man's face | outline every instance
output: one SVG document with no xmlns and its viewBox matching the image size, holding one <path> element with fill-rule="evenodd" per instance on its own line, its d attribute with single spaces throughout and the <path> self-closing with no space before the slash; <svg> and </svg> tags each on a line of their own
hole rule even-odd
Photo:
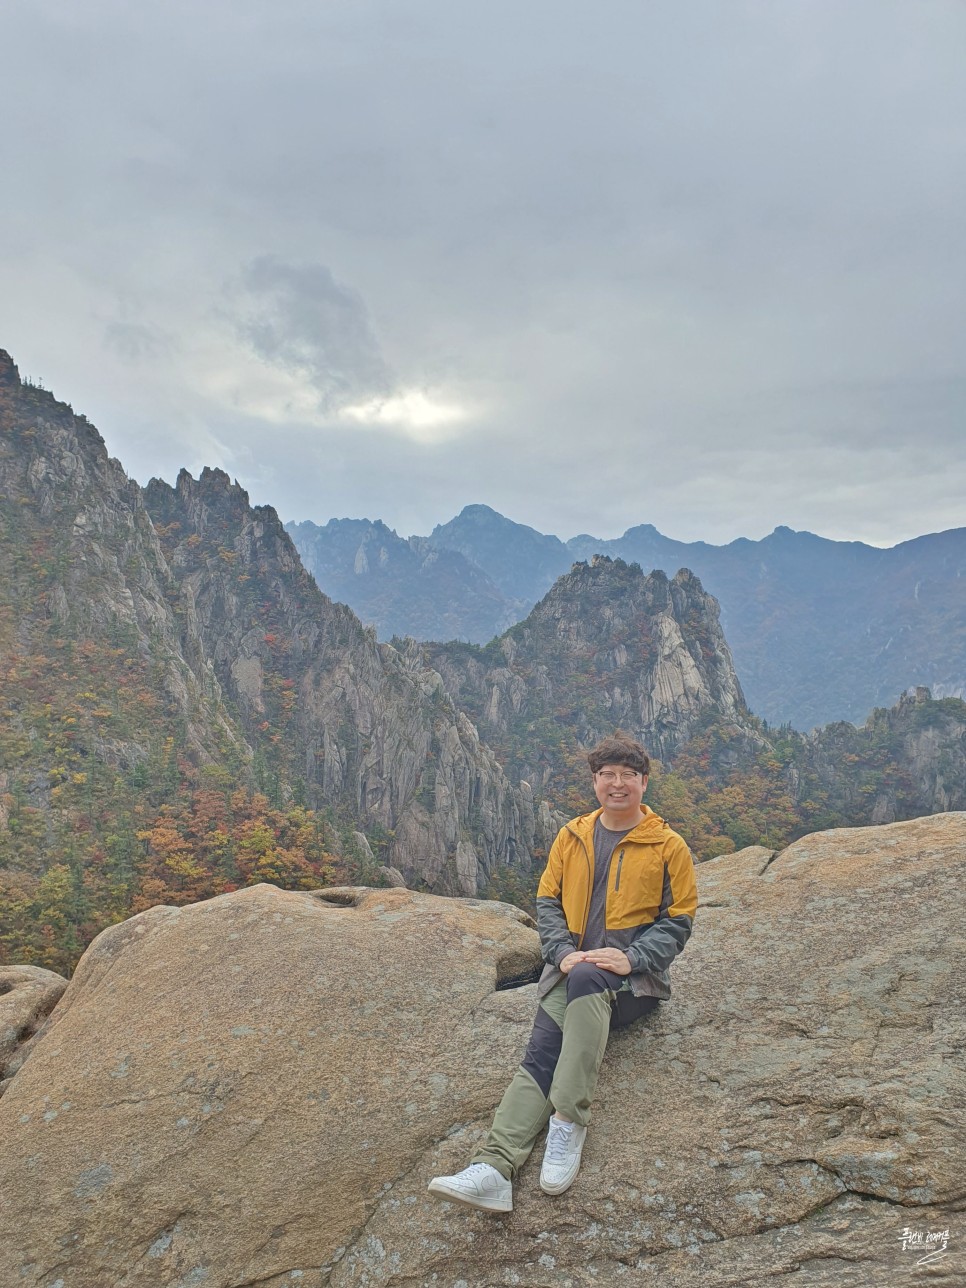
<svg viewBox="0 0 966 1288">
<path fill-rule="evenodd" d="M 642 798 L 647 785 L 647 777 L 625 765 L 609 764 L 602 767 L 600 771 L 594 775 L 595 794 L 599 802 L 609 813 L 621 815 L 635 815 L 640 812 Z"/>
</svg>

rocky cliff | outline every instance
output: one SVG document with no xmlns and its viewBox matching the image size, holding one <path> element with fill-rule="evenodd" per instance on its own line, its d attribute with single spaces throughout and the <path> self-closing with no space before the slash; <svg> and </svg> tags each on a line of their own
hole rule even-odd
<svg viewBox="0 0 966 1288">
<path fill-rule="evenodd" d="M 198 655 L 190 621 L 178 624 L 169 601 L 175 584 L 138 488 L 108 454 L 94 426 L 44 391 L 23 383 L 9 355 L 0 352 L 0 853 L 0 963 L 28 947 L 36 964 L 70 963 L 99 928 L 129 913 L 136 882 L 141 830 L 177 794 L 181 780 L 220 764 L 243 776 L 249 749 L 224 703 L 213 670 L 198 656 L 196 666 L 188 662 L 181 640 L 189 640 Z"/>
<path fill-rule="evenodd" d="M 147 720 L 137 729 L 116 710 L 134 678 L 148 681 L 162 700 L 168 717 L 182 721 L 186 752 L 205 762 L 237 738 L 209 673 L 189 667 L 179 645 L 179 635 L 190 636 L 190 624 L 179 631 L 167 599 L 173 581 L 139 488 L 108 453 L 96 428 L 45 391 L 21 383 L 15 363 L 0 350 L 0 541 L 6 565 L 0 586 L 5 632 L 5 661 L 21 678 L 11 686 L 10 701 L 27 698 L 22 685 L 28 674 L 46 666 L 46 674 L 38 677 L 40 689 L 51 694 L 57 686 L 56 665 L 61 659 L 84 688 L 96 657 L 106 671 L 87 705 L 101 698 L 115 713 L 93 718 L 88 710 L 65 731 L 75 742 L 80 732 L 103 759 L 129 763 L 144 758 L 153 735 Z"/>
<path fill-rule="evenodd" d="M 49 1288 L 59 1279 L 70 1288 L 253 1288 L 424 1288 L 425 1284 L 554 1288 L 669 1282 L 679 1288 L 755 1288 L 792 1282 L 805 1288 L 875 1288 L 910 1277 L 953 1288 L 966 1279 L 961 1223 L 965 1149 L 962 1112 L 966 942 L 952 892 L 966 864 L 966 815 L 952 814 L 881 827 L 808 835 L 778 854 L 755 848 L 701 865 L 695 934 L 673 971 L 673 998 L 639 1026 L 614 1036 L 607 1053 L 581 1171 L 569 1193 L 551 1200 L 537 1188 L 537 1157 L 516 1180 L 513 1213 L 497 1218 L 438 1203 L 424 1191 L 430 1176 L 462 1166 L 479 1139 L 525 1045 L 535 1003 L 533 985 L 506 989 L 537 964 L 537 940 L 522 914 L 505 906 L 389 891 L 286 893 L 265 885 L 182 909 L 156 908 L 105 932 L 90 949 L 1 1100 L 0 1283 Z M 902 1237 L 905 1232 L 949 1232 L 946 1253 L 924 1266 Z"/>
<path fill-rule="evenodd" d="M 654 755 L 669 760 L 687 740 L 698 723 L 710 719 L 725 721 L 757 738 L 719 622 L 717 605 L 687 569 L 670 580 L 660 571 L 644 576 L 638 567 L 601 556 L 586 564 L 580 563 L 558 581 L 527 618 L 484 649 L 454 645 L 426 645 L 424 653 L 458 703 L 471 714 L 486 739 L 503 753 L 513 774 L 542 788 L 550 782 L 555 766 L 620 726 L 642 741 Z"/>
<path fill-rule="evenodd" d="M 154 479 L 144 494 L 179 589 L 182 621 L 194 623 L 201 647 L 254 746 L 261 749 L 269 769 L 313 806 L 334 805 L 385 840 L 384 859 L 410 878 L 447 892 L 475 893 L 497 866 L 514 860 L 527 866 L 534 833 L 533 799 L 525 789 L 513 788 L 465 715 L 456 708 L 435 673 L 425 668 L 415 654 L 379 644 L 349 608 L 328 600 L 311 580 L 273 508 L 250 506 L 248 495 L 221 471 L 205 470 L 198 481 L 182 470 L 175 488 Z"/>
<path fill-rule="evenodd" d="M 966 668 L 963 641 L 966 630 L 966 528 L 932 534 L 884 550 L 857 542 L 837 542 L 781 526 L 760 541 L 737 540 L 724 547 L 674 542 L 647 526 L 632 529 L 613 542 L 594 542 L 593 549 L 640 562 L 644 568 L 687 562 L 722 605 L 722 618 L 752 710 L 773 724 L 789 722 L 802 731 L 841 719 L 862 723 L 874 707 L 888 704 L 908 686 L 924 685 L 941 697 L 966 695 Z"/>
<path fill-rule="evenodd" d="M 370 830 L 383 858 L 415 881 L 449 892 L 477 893 L 496 866 L 512 860 L 526 869 L 534 839 L 533 802 L 525 789 L 511 787 L 492 754 L 417 656 L 378 643 L 349 609 L 325 598 L 306 574 L 273 509 L 250 507 L 247 495 L 218 470 L 141 490 L 110 457 L 96 428 L 45 391 L 23 384 L 9 355 L 0 356 L 0 711 L 0 960 L 48 927 L 52 953 L 77 954 L 97 928 L 127 912 L 140 880 L 148 834 L 158 818 L 207 782 L 223 791 L 257 783 L 280 808 L 297 802 L 327 810 L 342 830 Z M 177 889 L 197 872 L 197 845 L 186 834 L 167 868 Z M 37 944 L 34 960 L 53 960 Z"/>
</svg>

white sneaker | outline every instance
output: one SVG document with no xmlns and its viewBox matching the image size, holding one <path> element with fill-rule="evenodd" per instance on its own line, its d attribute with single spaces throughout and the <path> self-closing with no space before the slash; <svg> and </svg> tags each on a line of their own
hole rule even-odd
<svg viewBox="0 0 966 1288">
<path fill-rule="evenodd" d="M 568 1189 L 573 1182 L 579 1170 L 582 1150 L 586 1134 L 586 1128 L 561 1121 L 554 1116 L 549 1121 L 547 1140 L 540 1176 L 540 1189 L 549 1194 L 559 1194 Z"/>
<path fill-rule="evenodd" d="M 428 1191 L 439 1197 L 484 1210 L 498 1212 L 508 1212 L 512 1210 L 512 1183 L 503 1177 L 498 1170 L 486 1163 L 474 1163 L 455 1175 L 435 1177 L 429 1182 Z"/>
</svg>

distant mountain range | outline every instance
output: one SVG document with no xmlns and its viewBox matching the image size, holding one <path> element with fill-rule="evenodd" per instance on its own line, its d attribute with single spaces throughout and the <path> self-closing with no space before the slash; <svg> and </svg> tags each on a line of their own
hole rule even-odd
<svg viewBox="0 0 966 1288">
<path fill-rule="evenodd" d="M 310 522 L 286 524 L 307 568 L 326 593 L 347 603 L 384 638 L 406 634 L 422 640 L 460 639 L 481 644 L 523 618 L 573 563 L 603 554 L 668 574 L 687 567 L 720 602 L 722 623 L 749 706 L 772 725 L 790 724 L 801 731 L 841 718 L 860 724 L 875 707 L 891 705 L 908 687 L 928 686 L 936 698 L 966 695 L 966 528 L 923 536 L 888 549 L 830 540 L 781 526 L 762 540 L 739 539 L 724 546 L 674 541 L 645 523 L 610 541 L 583 534 L 564 541 L 508 519 L 485 505 L 472 505 L 425 537 L 402 538 L 378 520 L 333 520 L 321 527 Z"/>
<path fill-rule="evenodd" d="M 51 394 L 22 381 L 10 356 L 0 350 L 0 959 L 68 969 L 93 935 L 122 916 L 158 904 L 183 904 L 263 880 L 292 889 L 379 881 L 378 862 L 400 869 L 409 885 L 438 892 L 497 895 L 525 903 L 560 821 L 588 806 L 587 747 L 618 724 L 645 743 L 657 758 L 647 801 L 681 830 L 700 859 L 758 842 L 774 849 L 804 832 L 966 808 L 966 703 L 919 690 L 858 728 L 838 722 L 810 736 L 766 726 L 746 703 L 714 598 L 687 570 L 670 577 L 604 553 L 568 566 L 525 617 L 486 643 L 379 641 L 351 609 L 320 592 L 271 506 L 252 506 L 246 493 L 217 468 L 140 488 L 109 455 L 95 427 Z M 326 555 L 397 606 L 421 584 L 449 586 L 448 607 L 474 605 L 483 586 L 494 603 L 520 603 L 530 578 L 547 578 L 555 541 L 477 507 L 447 526 L 460 551 L 440 544 L 442 530 L 410 543 L 365 520 L 330 526 Z M 514 559 L 494 536 L 508 531 L 524 553 Z M 932 602 L 922 583 L 915 604 Z"/>
</svg>

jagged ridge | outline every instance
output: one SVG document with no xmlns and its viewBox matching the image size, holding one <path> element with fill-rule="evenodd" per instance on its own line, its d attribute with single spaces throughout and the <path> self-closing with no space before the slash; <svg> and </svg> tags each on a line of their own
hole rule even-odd
<svg viewBox="0 0 966 1288">
<path fill-rule="evenodd" d="M 415 658 L 377 641 L 351 610 L 322 594 L 303 567 L 295 548 L 272 507 L 250 507 L 248 494 L 219 470 L 205 470 L 198 481 L 182 470 L 175 488 L 154 479 L 147 489 L 147 503 L 162 532 L 171 567 L 179 583 L 186 619 L 196 617 L 203 648 L 250 737 L 288 788 L 302 791 L 310 805 L 341 804 L 365 831 L 384 838 L 386 860 L 412 878 L 439 888 L 472 893 L 496 866 L 516 858 L 525 864 L 533 843 L 532 804 L 522 791 L 511 788 L 498 764 L 434 677 L 424 672 Z"/>
</svg>

